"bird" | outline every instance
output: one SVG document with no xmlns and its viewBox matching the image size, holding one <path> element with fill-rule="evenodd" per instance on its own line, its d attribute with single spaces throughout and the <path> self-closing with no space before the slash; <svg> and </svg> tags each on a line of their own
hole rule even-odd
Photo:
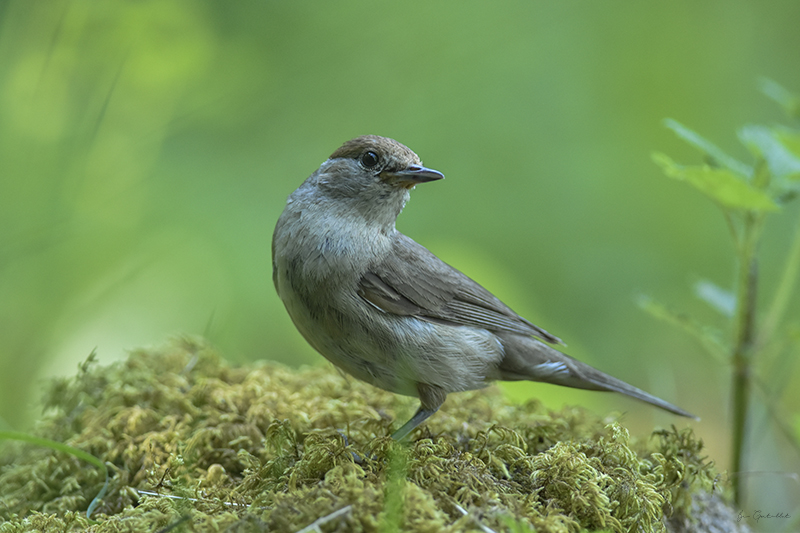
<svg viewBox="0 0 800 533">
<path fill-rule="evenodd" d="M 368 134 L 345 142 L 290 195 L 274 229 L 272 244 L 273 281 L 277 292 L 298 331 L 314 349 L 347 374 L 389 392 L 419 398 L 420 406 L 413 416 L 391 435 L 399 442 L 440 409 L 449 393 L 480 389 L 495 381 L 535 381 L 582 389 L 619 392 L 681 416 L 698 419 L 688 412 L 553 348 L 563 341 L 519 315 L 485 288 L 395 228 L 396 221 L 417 185 L 444 179 L 443 173 L 424 166 L 415 152 L 394 139 Z"/>
</svg>

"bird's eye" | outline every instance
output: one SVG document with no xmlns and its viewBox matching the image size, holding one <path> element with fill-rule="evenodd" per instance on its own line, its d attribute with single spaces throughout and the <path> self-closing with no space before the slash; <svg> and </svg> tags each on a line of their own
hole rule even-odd
<svg viewBox="0 0 800 533">
<path fill-rule="evenodd" d="M 379 162 L 379 158 L 377 154 L 371 151 L 367 151 L 361 156 L 360 161 L 362 166 L 368 169 L 376 166 Z"/>
</svg>

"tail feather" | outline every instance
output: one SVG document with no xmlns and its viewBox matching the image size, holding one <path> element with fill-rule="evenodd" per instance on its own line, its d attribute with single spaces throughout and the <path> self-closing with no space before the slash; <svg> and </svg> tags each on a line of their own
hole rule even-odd
<svg viewBox="0 0 800 533">
<path fill-rule="evenodd" d="M 535 339 L 518 335 L 509 335 L 501 337 L 505 350 L 505 356 L 498 369 L 500 374 L 499 379 L 512 381 L 521 380 L 538 381 L 576 388 L 601 391 L 611 391 L 624 394 L 678 415 L 699 420 L 696 416 L 672 404 L 600 371 L 549 346 Z"/>
</svg>

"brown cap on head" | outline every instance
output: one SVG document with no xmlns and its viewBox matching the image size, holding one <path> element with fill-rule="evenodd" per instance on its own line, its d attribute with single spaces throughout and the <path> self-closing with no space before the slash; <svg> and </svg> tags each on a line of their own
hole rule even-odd
<svg viewBox="0 0 800 533">
<path fill-rule="evenodd" d="M 365 135 L 353 139 L 346 142 L 330 156 L 331 159 L 338 158 L 349 158 L 356 159 L 362 155 L 366 150 L 372 150 L 379 154 L 391 155 L 394 159 L 401 160 L 407 164 L 421 164 L 419 157 L 410 149 L 401 143 L 393 139 L 374 135 Z"/>
<path fill-rule="evenodd" d="M 441 179 L 445 176 L 438 171 L 422 166 L 420 158 L 406 146 L 390 138 L 372 135 L 366 135 L 351 140 L 345 143 L 331 155 L 330 159 L 345 158 L 356 160 L 366 170 L 375 170 L 382 180 L 390 184 L 410 189 L 417 184 Z"/>
</svg>

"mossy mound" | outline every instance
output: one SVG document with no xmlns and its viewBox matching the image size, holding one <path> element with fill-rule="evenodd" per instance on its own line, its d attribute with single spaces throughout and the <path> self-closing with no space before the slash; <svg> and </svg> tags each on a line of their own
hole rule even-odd
<svg viewBox="0 0 800 533">
<path fill-rule="evenodd" d="M 388 435 L 415 410 L 417 401 L 387 393 L 334 372 L 329 366 L 296 370 L 268 363 L 236 368 L 229 366 L 203 341 L 183 339 L 158 349 L 133 351 L 126 361 L 103 368 L 88 361 L 74 378 L 55 381 L 46 395 L 46 416 L 34 433 L 88 452 L 108 463 L 110 486 L 90 521 L 82 514 L 104 485 L 102 473 L 71 455 L 19 443 L 4 445 L 0 461 L 0 532 L 35 531 L 156 531 L 160 529 L 203 531 L 300 531 L 317 521 L 315 531 L 532 531 L 659 531 L 701 527 L 703 512 L 712 504 L 719 513 L 719 496 L 709 496 L 716 473 L 701 454 L 702 445 L 689 430 L 661 430 L 639 443 L 632 443 L 626 430 L 616 422 L 599 419 L 578 408 L 549 412 L 536 402 L 508 406 L 496 389 L 450 395 L 443 409 L 412 435 L 409 444 L 397 444 Z"/>
</svg>

